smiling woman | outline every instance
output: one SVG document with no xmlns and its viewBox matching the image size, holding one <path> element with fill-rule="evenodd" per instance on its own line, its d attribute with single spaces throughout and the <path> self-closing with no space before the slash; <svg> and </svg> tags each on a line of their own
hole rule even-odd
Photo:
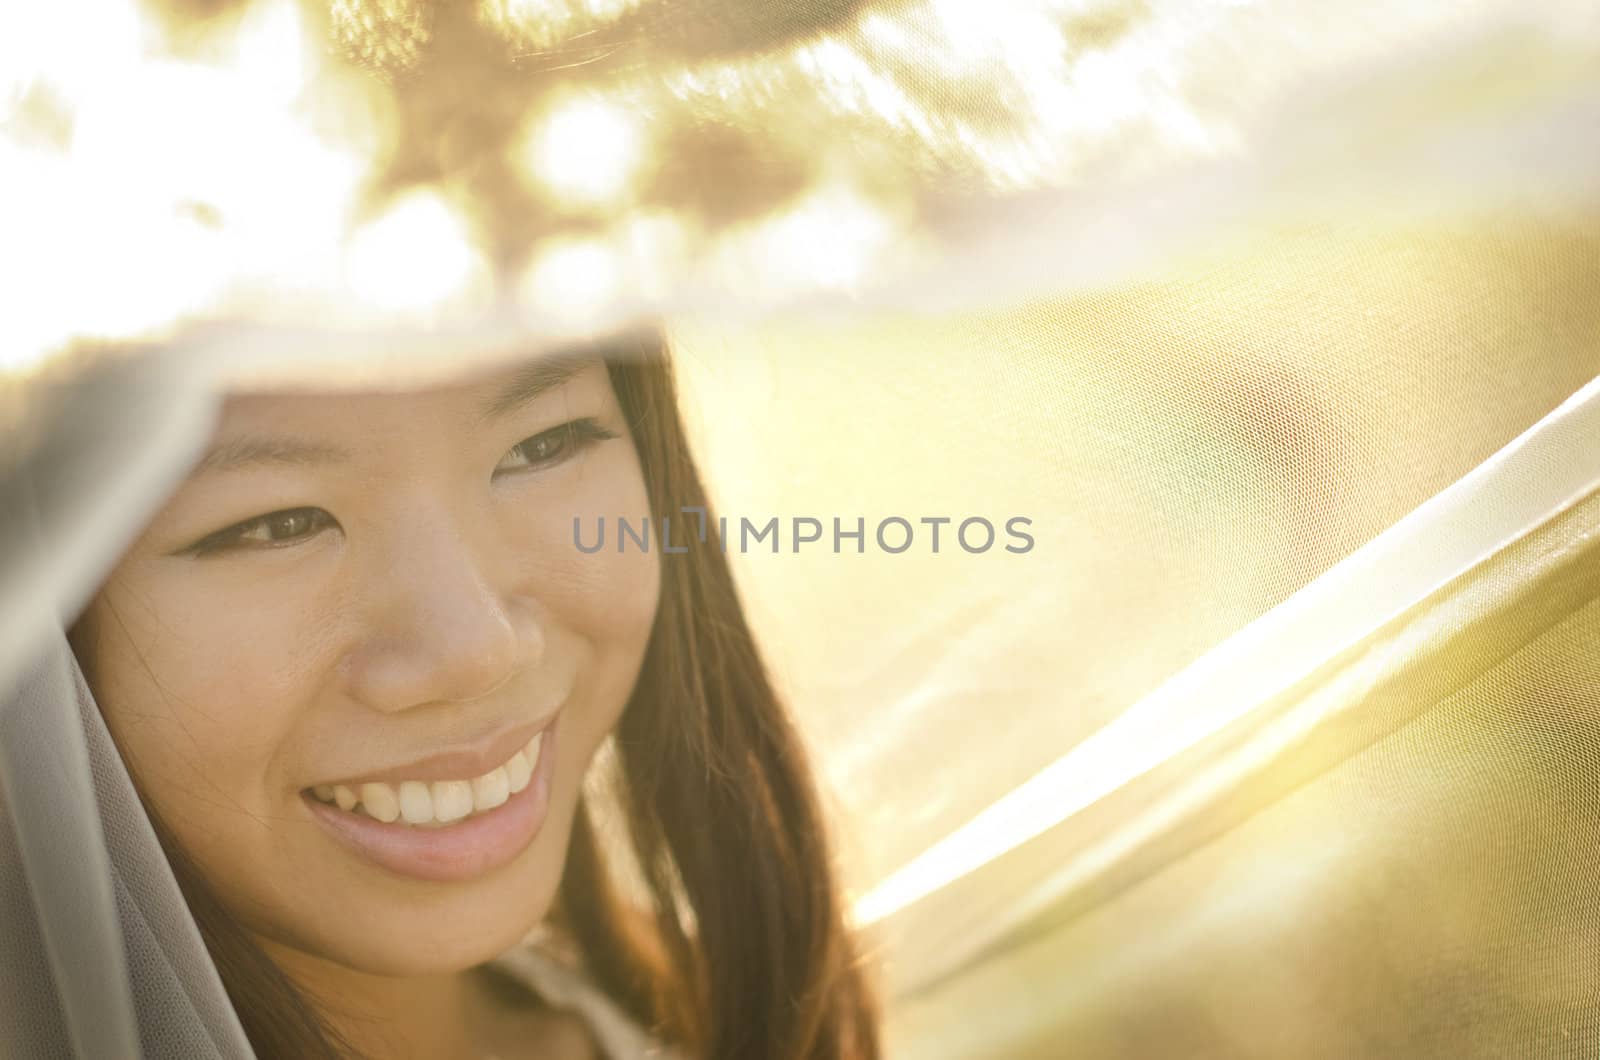
<svg viewBox="0 0 1600 1060">
<path fill-rule="evenodd" d="M 225 403 L 211 446 L 121 559 L 70 633 L 75 653 L 258 1056 L 422 1057 L 644 1055 L 649 1042 L 703 1056 L 874 1057 L 874 1006 L 855 963 L 805 755 L 767 679 L 715 539 L 681 554 L 576 550 L 568 534 L 574 519 L 707 503 L 683 435 L 664 353 L 656 343 L 645 357 L 565 356 L 421 391 L 237 394 Z M 585 786 L 602 744 L 614 737 L 623 850 L 642 875 L 648 910 L 626 898 L 595 832 Z M 528 971 L 524 940 L 538 927 L 577 953 L 588 1006 L 559 1007 Z"/>
<path fill-rule="evenodd" d="M 115 0 L 0 5 L 0 1060 L 385 1060 L 599 1056 L 691 1060 L 956 1060 L 1600 1056 L 1600 804 L 1600 25 L 1593 0 L 1342 0 L 1174 0 Z"/>
</svg>

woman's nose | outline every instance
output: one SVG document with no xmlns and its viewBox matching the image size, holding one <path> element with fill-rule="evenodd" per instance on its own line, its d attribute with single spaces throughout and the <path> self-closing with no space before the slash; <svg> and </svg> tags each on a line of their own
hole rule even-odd
<svg viewBox="0 0 1600 1060">
<path fill-rule="evenodd" d="M 424 527 L 414 523 L 403 539 L 370 566 L 363 592 L 369 598 L 357 606 L 366 620 L 367 634 L 347 661 L 351 694 L 374 710 L 397 711 L 430 704 L 467 702 L 489 696 L 520 672 L 537 666 L 543 655 L 545 639 L 535 600 L 496 584 L 493 561 L 459 529 L 444 520 Z"/>
</svg>

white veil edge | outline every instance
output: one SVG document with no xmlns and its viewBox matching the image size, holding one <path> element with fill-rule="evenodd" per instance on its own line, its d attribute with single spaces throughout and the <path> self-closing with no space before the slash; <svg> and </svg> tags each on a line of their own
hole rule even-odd
<svg viewBox="0 0 1600 1060">
<path fill-rule="evenodd" d="M 1367 701 L 1413 660 L 1431 658 L 1442 677 L 1515 649 L 1600 590 L 1594 571 L 1580 565 L 1593 555 L 1600 494 L 1600 378 L 1596 378 L 1494 455 L 1268 613 L 1233 635 L 858 901 L 856 919 L 880 932 L 897 958 L 890 974 L 893 994 L 906 999 L 927 990 L 1090 888 L 1167 832 L 1242 785 L 1324 727 L 1359 727 L 1345 716 L 1377 712 Z M 1126 792 L 1149 801 L 1131 819 L 1085 820 L 1094 809 Z M 1503 562 L 1517 567 L 1515 579 L 1497 579 L 1487 568 Z M 1410 709 L 1426 709 L 1427 696 L 1413 686 Z"/>
<path fill-rule="evenodd" d="M 252 1054 L 67 641 L 64 629 L 137 529 L 170 489 L 209 434 L 215 403 L 207 373 L 195 370 L 180 352 L 125 360 L 114 357 L 50 390 L 34 415 L 58 417 L 39 435 L 46 440 L 13 467 L 0 531 L 5 540 L 0 630 L 0 954 L 3 1004 L 16 1009 L 0 1018 L 0 1056 L 38 1056 L 41 1043 L 54 1042 L 81 1057 L 188 1056 L 246 1058 Z"/>
</svg>

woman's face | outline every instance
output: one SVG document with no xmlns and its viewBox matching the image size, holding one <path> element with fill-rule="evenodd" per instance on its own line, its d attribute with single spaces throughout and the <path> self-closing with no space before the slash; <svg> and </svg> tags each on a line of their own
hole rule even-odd
<svg viewBox="0 0 1600 1060">
<path fill-rule="evenodd" d="M 560 877 L 583 772 L 621 712 L 639 673 L 659 597 L 656 554 L 636 549 L 585 554 L 574 545 L 574 527 L 649 511 L 637 453 L 601 362 L 546 360 L 473 383 L 419 392 L 240 396 L 227 402 L 211 450 L 112 573 L 74 636 L 104 716 L 143 794 L 235 915 L 265 943 L 369 973 L 404 976 L 468 968 L 514 945 L 546 912 Z"/>
</svg>

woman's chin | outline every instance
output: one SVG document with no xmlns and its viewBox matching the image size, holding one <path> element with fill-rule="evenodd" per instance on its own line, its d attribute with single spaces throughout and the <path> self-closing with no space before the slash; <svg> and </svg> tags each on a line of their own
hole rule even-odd
<svg viewBox="0 0 1600 1060">
<path fill-rule="evenodd" d="M 340 883 L 323 887 L 319 901 L 308 901 L 305 891 L 278 907 L 269 921 L 246 917 L 257 936 L 279 944 L 270 948 L 274 957 L 287 956 L 280 947 L 371 975 L 395 977 L 440 975 L 462 971 L 492 960 L 521 943 L 545 917 L 555 900 L 563 867 L 565 834 L 559 843 L 538 842 L 514 863 L 487 877 L 469 881 L 425 884 L 408 880 L 373 880 L 371 886 L 358 889 L 343 872 L 334 874 Z M 566 832 L 565 821 L 552 831 Z"/>
<path fill-rule="evenodd" d="M 291 950 L 367 975 L 397 978 L 434 976 L 457 973 L 493 960 L 522 942 L 543 917 L 548 903 L 535 903 L 531 897 L 514 910 L 478 904 L 456 917 L 441 909 L 423 917 L 415 911 L 397 910 L 387 915 L 375 915 L 347 925 L 347 930 L 285 940 L 281 943 Z M 274 958 L 285 956 L 281 948 L 270 947 Z"/>
</svg>

